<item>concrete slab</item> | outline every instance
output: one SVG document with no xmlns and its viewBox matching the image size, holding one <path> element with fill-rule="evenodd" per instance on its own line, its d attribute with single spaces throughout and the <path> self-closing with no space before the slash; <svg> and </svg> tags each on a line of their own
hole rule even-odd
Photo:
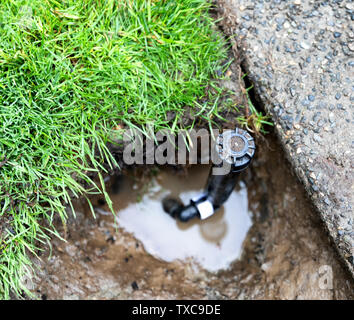
<svg viewBox="0 0 354 320">
<path fill-rule="evenodd" d="M 291 0 L 217 0 L 220 16 L 224 18 L 222 24 L 225 32 L 230 35 L 234 50 L 242 53 L 243 67 L 254 84 L 257 95 L 274 120 L 276 131 L 281 141 L 287 156 L 308 193 L 347 267 L 354 277 L 354 257 L 353 168 L 354 132 L 353 128 L 354 84 L 354 2 L 337 0 L 329 1 Z"/>
</svg>

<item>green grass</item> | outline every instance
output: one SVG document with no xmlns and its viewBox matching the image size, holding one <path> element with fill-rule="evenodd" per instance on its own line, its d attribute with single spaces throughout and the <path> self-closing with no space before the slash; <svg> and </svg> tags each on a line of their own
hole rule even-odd
<svg viewBox="0 0 354 320">
<path fill-rule="evenodd" d="M 208 14 L 209 2 L 202 0 L 63 0 L 0 0 L 0 234 L 0 297 L 8 299 L 11 291 L 18 296 L 28 292 L 23 283 L 24 277 L 30 274 L 32 268 L 28 253 L 38 253 L 38 247 L 49 242 L 50 236 L 56 234 L 53 222 L 54 216 L 60 216 L 64 223 L 67 217 L 65 208 L 72 205 L 71 198 L 93 193 L 103 193 L 109 202 L 108 196 L 105 191 L 101 173 L 117 165 L 106 146 L 115 129 L 123 126 L 136 128 L 145 132 L 148 125 L 154 125 L 156 130 L 166 128 L 177 130 L 183 127 L 182 117 L 186 109 L 204 113 L 209 119 L 214 115 L 218 116 L 217 100 L 220 90 L 203 105 L 198 104 L 205 95 L 206 88 L 217 81 L 215 72 L 224 68 L 222 64 L 227 57 L 225 43 L 221 35 L 216 31 Z M 167 111 L 174 113 L 172 124 L 167 117 Z M 92 179 L 94 174 L 99 176 L 100 183 L 96 184 Z M 44 228 L 43 219 L 47 222 Z"/>
<path fill-rule="evenodd" d="M 253 89 L 253 85 L 249 86 L 251 87 L 246 88 L 246 92 L 245 92 L 247 100 L 247 107 L 243 106 L 245 110 L 244 114 L 237 117 L 238 123 L 246 127 L 248 131 L 252 132 L 256 134 L 266 134 L 269 132 L 265 130 L 265 126 L 273 126 L 269 115 L 265 115 L 255 107 L 249 95 L 249 91 Z"/>
</svg>

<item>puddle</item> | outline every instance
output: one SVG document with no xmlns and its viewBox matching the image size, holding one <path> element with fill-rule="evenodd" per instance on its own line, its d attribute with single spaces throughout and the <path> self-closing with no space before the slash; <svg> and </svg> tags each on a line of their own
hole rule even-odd
<svg viewBox="0 0 354 320">
<path fill-rule="evenodd" d="M 193 166 L 186 177 L 173 174 L 172 170 L 164 169 L 146 185 L 144 194 L 138 191 L 144 189 L 140 182 L 135 183 L 132 177 L 125 176 L 120 187 L 122 191 L 113 197 L 112 201 L 116 205 L 118 226 L 133 234 L 135 238 L 141 241 L 146 251 L 155 257 L 168 262 L 176 260 L 186 260 L 190 259 L 205 269 L 213 272 L 228 268 L 232 262 L 241 256 L 243 242 L 252 223 L 251 214 L 248 209 L 248 198 L 246 185 L 241 182 L 238 191 L 234 190 L 229 199 L 220 210 L 210 218 L 203 221 L 197 219 L 184 223 L 177 221 L 164 212 L 162 208 L 162 199 L 168 195 L 180 198 L 187 205 L 191 198 L 201 193 L 209 173 L 209 166 Z M 105 214 L 105 211 L 98 209 L 99 213 Z"/>
<path fill-rule="evenodd" d="M 353 299 L 353 282 L 341 265 L 301 185 L 290 171 L 275 137 L 269 136 L 267 144 L 260 144 L 256 156 L 251 165 L 243 174 L 242 179 L 247 187 L 241 183 L 221 211 L 210 219 L 203 222 L 194 221 L 186 225 L 178 223 L 162 211 L 161 200 L 168 192 L 186 202 L 204 186 L 208 173 L 207 166 L 194 166 L 185 172 L 180 168 L 162 170 L 152 177 L 150 168 L 135 168 L 136 175 L 120 176 L 108 182 L 106 187 L 114 201 L 117 219 L 107 212 L 108 208 L 99 195 L 90 199 L 97 210 L 96 220 L 92 216 L 86 201 L 77 202 L 76 219 L 68 208 L 69 221 L 65 229 L 58 218 L 55 224 L 66 243 L 54 237 L 52 241 L 52 250 L 47 249 L 39 258 L 32 258 L 38 274 L 28 282 L 28 287 L 41 299 Z M 252 227 L 250 214 L 247 209 L 248 205 L 252 211 Z"/>
</svg>

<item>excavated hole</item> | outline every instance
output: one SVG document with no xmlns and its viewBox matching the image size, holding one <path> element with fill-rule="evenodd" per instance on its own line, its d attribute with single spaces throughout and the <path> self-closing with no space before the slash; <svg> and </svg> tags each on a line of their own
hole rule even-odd
<svg viewBox="0 0 354 320">
<path fill-rule="evenodd" d="M 92 198 L 97 218 L 93 218 L 87 205 L 77 203 L 77 218 L 70 217 L 66 231 L 58 226 L 67 243 L 54 238 L 52 254 L 47 250 L 41 257 L 41 261 L 33 259 L 38 269 L 38 276 L 27 283 L 33 292 L 48 299 L 183 299 L 213 299 L 217 298 L 234 299 L 314 299 L 353 298 L 350 279 L 340 264 L 301 186 L 288 168 L 279 145 L 272 134 L 268 136 L 269 147 L 260 143 L 251 167 L 244 172 L 240 183 L 225 206 L 209 221 L 202 222 L 194 221 L 186 225 L 176 222 L 162 211 L 160 199 L 167 193 L 178 195 L 185 201 L 204 186 L 208 171 L 204 166 L 196 165 L 185 168 L 168 167 L 163 168 L 145 167 L 127 170 L 124 175 L 111 178 L 107 185 L 114 202 L 117 219 L 108 213 L 108 208 L 101 197 Z M 333 278 L 323 278 L 329 269 Z"/>
</svg>

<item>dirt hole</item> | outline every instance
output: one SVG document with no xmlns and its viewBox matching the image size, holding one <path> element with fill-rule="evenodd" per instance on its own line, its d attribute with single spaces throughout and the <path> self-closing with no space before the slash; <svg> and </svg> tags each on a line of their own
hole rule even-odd
<svg viewBox="0 0 354 320">
<path fill-rule="evenodd" d="M 47 251 L 37 263 L 39 268 L 38 276 L 28 283 L 33 292 L 51 299 L 159 299 L 217 299 L 322 299 L 353 298 L 351 280 L 341 266 L 301 186 L 290 171 L 275 138 L 269 135 L 269 146 L 260 145 L 251 167 L 244 172 L 240 183 L 229 200 L 212 223 L 193 222 L 189 225 L 179 225 L 163 212 L 160 205 L 161 197 L 167 193 L 179 195 L 184 201 L 204 186 L 207 170 L 201 166 L 195 166 L 186 172 L 175 168 L 159 169 L 156 174 L 140 175 L 138 184 L 131 174 L 111 180 L 106 187 L 111 187 L 118 221 L 107 212 L 107 208 L 100 198 L 92 199 L 96 209 L 97 219 L 93 219 L 90 213 L 85 213 L 85 207 L 78 207 L 77 219 L 70 219 L 67 232 L 62 234 L 66 237 L 67 243 L 54 238 L 52 256 Z"/>
</svg>

